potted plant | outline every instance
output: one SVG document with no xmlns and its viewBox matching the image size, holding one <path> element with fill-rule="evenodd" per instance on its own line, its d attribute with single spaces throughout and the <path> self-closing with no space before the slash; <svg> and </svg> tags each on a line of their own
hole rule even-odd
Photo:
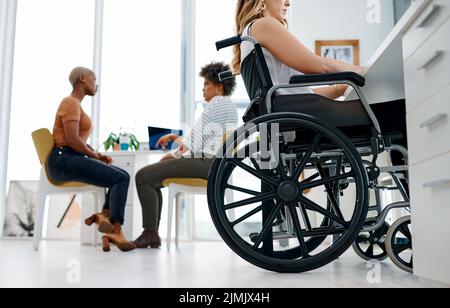
<svg viewBox="0 0 450 308">
<path fill-rule="evenodd" d="M 111 133 L 108 138 L 103 144 L 105 149 L 105 151 L 107 151 L 112 148 L 116 151 L 129 151 L 127 150 L 138 151 L 140 146 L 140 145 L 135 135 L 126 132 L 122 132 L 118 134 L 118 135 L 114 133 Z"/>
<path fill-rule="evenodd" d="M 119 135 L 118 137 L 115 133 L 111 133 L 107 139 L 103 144 L 106 152 L 111 148 L 116 151 L 120 150 L 119 147 Z"/>
</svg>

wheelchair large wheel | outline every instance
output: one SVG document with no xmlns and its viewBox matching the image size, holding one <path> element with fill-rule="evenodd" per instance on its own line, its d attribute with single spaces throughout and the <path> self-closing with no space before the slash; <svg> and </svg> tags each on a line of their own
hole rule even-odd
<svg viewBox="0 0 450 308">
<path fill-rule="evenodd" d="M 388 223 L 384 222 L 382 226 L 376 230 L 368 232 L 360 232 L 355 242 L 352 246 L 357 255 L 366 261 L 372 260 L 383 261 L 387 259 L 388 255 L 386 249 L 386 235 L 390 227 Z M 369 218 L 366 222 L 364 226 L 372 226 L 377 222 L 377 218 Z"/>
<path fill-rule="evenodd" d="M 243 259 L 261 268 L 277 272 L 303 272 L 321 267 L 335 260 L 347 250 L 355 240 L 365 221 L 368 208 L 368 184 L 367 175 L 358 152 L 347 137 L 338 130 L 315 118 L 303 114 L 277 113 L 258 118 L 252 124 L 241 127 L 226 143 L 223 150 L 213 164 L 208 182 L 208 200 L 211 217 L 218 232 L 229 247 Z M 353 188 L 344 205 L 340 205 L 337 196 L 343 186 Z M 230 204 L 225 202 L 226 190 L 231 190 L 242 197 Z M 257 143 L 258 147 L 255 151 L 248 151 L 248 145 Z M 281 231 L 275 222 L 281 217 L 283 221 Z M 257 233 L 257 238 L 250 239 L 250 235 Z M 306 171 L 305 180 L 299 177 Z"/>
<path fill-rule="evenodd" d="M 386 247 L 389 258 L 391 259 L 393 263 L 406 272 L 413 273 L 413 259 L 411 227 L 411 216 L 407 216 L 400 219 L 393 224 L 389 230 L 387 235 L 386 242 Z"/>
</svg>

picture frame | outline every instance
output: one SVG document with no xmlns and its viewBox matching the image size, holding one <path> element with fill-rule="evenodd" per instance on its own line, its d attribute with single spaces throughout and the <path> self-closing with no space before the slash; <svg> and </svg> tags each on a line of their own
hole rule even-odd
<svg viewBox="0 0 450 308">
<path fill-rule="evenodd" d="M 38 189 L 39 181 L 11 181 L 9 185 L 9 190 L 6 201 L 5 216 L 3 230 L 4 230 L 3 234 L 5 237 L 24 238 L 32 238 L 34 234 L 34 229 L 38 195 Z"/>
<path fill-rule="evenodd" d="M 360 40 L 317 40 L 315 46 L 316 54 L 326 58 L 330 58 L 341 61 L 351 64 L 356 65 L 360 65 Z"/>
</svg>

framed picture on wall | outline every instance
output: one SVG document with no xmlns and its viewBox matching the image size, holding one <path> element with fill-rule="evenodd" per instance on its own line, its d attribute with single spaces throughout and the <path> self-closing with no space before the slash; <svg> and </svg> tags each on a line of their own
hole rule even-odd
<svg viewBox="0 0 450 308">
<path fill-rule="evenodd" d="M 360 44 L 359 40 L 317 40 L 316 43 L 316 54 L 326 58 L 330 58 L 342 61 L 350 64 L 359 65 L 360 63 Z"/>
</svg>

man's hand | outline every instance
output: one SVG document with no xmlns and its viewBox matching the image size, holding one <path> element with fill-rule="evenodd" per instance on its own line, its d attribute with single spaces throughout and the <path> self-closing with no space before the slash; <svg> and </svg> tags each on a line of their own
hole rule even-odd
<svg viewBox="0 0 450 308">
<path fill-rule="evenodd" d="M 156 146 L 159 147 L 167 148 L 168 144 L 173 141 L 177 140 L 180 137 L 174 134 L 169 134 L 167 135 L 162 137 L 157 141 Z"/>
</svg>

